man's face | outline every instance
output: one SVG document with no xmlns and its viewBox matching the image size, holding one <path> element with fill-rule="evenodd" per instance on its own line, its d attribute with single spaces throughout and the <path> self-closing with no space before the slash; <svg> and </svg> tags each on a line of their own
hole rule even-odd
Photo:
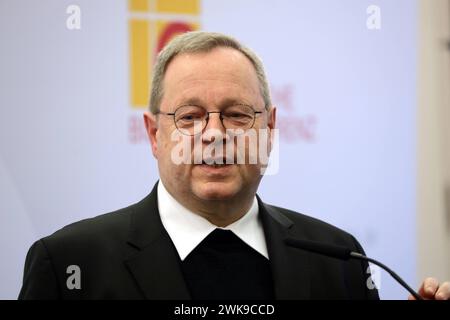
<svg viewBox="0 0 450 320">
<path fill-rule="evenodd" d="M 259 84 L 255 70 L 248 58 L 238 51 L 230 48 L 218 47 L 207 53 L 183 54 L 176 56 L 167 67 L 163 83 L 164 92 L 160 107 L 161 113 L 173 113 L 178 107 L 194 103 L 203 107 L 208 111 L 220 111 L 236 103 L 252 106 L 255 111 L 263 111 L 256 117 L 253 128 L 257 130 L 261 128 L 274 128 L 275 122 L 275 112 L 273 108 L 266 110 L 259 88 Z M 144 117 L 148 133 L 151 141 L 153 154 L 157 158 L 161 180 L 172 195 L 178 199 L 207 201 L 212 200 L 231 200 L 254 195 L 261 179 L 260 164 L 235 164 L 224 166 L 214 167 L 203 164 L 194 164 L 192 159 L 191 164 L 175 164 L 172 158 L 172 150 L 178 142 L 171 139 L 172 134 L 177 128 L 174 122 L 174 117 L 162 114 L 156 116 L 146 113 Z M 207 138 L 204 132 L 210 129 L 220 130 L 224 137 L 223 141 L 224 149 L 229 142 L 226 138 L 225 130 L 217 113 L 211 113 L 205 130 L 199 135 L 190 137 L 193 146 L 193 142 L 196 138 L 204 148 L 211 143 L 211 138 Z M 232 149 L 236 152 L 236 146 Z"/>
</svg>

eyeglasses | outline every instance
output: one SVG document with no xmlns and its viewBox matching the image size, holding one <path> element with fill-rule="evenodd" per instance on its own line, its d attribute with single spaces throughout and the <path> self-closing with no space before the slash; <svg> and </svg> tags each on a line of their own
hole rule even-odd
<svg viewBox="0 0 450 320">
<path fill-rule="evenodd" d="M 179 107 L 172 113 L 157 112 L 161 114 L 175 117 L 174 118 L 174 122 L 177 129 L 183 134 L 192 136 L 202 132 L 206 128 L 211 113 L 216 113 L 220 114 L 220 119 L 224 128 L 227 129 L 240 129 L 244 130 L 252 128 L 255 122 L 256 114 L 260 114 L 264 111 L 255 111 L 251 106 L 240 104 L 230 106 L 221 111 L 212 111 L 208 112 L 204 107 L 192 105 L 184 105 Z M 201 125 L 201 131 L 197 126 Z"/>
</svg>

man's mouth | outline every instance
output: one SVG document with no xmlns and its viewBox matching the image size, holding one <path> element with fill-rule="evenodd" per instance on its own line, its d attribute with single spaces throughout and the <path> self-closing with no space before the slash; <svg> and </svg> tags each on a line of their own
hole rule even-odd
<svg viewBox="0 0 450 320">
<path fill-rule="evenodd" d="M 230 158 L 231 159 L 225 158 L 209 158 L 207 159 L 203 159 L 202 161 L 202 165 L 205 165 L 213 167 L 217 167 L 228 166 L 234 164 L 234 160 Z"/>
<path fill-rule="evenodd" d="M 202 161 L 202 165 L 205 165 L 211 167 L 222 167 L 231 165 L 232 164 L 220 163 L 215 163 L 209 164 L 204 161 Z"/>
<path fill-rule="evenodd" d="M 228 174 L 234 163 L 233 161 L 228 161 L 229 163 L 228 165 L 226 159 L 219 158 L 221 159 L 204 159 L 199 167 L 200 168 L 204 171 L 209 174 L 218 175 L 216 174 L 221 175 Z"/>
</svg>

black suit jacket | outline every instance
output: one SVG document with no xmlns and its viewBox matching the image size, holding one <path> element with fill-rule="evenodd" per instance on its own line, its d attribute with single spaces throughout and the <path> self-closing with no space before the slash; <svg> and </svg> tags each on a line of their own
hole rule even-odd
<svg viewBox="0 0 450 320">
<path fill-rule="evenodd" d="M 18 299 L 190 299 L 190 295 L 182 275 L 179 256 L 160 219 L 157 204 L 157 190 L 155 186 L 150 194 L 140 202 L 123 209 L 69 225 L 49 236 L 34 243 L 27 254 L 24 274 L 23 285 Z M 362 253 L 362 249 L 353 236 L 337 228 L 318 220 L 292 211 L 265 204 L 258 197 L 260 212 L 267 244 L 274 284 L 275 295 L 276 299 L 378 299 L 377 290 L 367 290 L 366 281 L 370 275 L 366 273 L 367 264 L 357 261 L 344 261 L 286 246 L 283 241 L 286 236 L 301 239 L 305 239 L 346 246 Z M 67 272 L 67 268 L 73 264 L 80 268 L 81 289 L 68 289 L 67 282 L 73 271 Z"/>
</svg>

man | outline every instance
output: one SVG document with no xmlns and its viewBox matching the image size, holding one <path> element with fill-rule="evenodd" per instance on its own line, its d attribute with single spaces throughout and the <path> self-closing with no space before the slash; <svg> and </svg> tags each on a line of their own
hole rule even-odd
<svg viewBox="0 0 450 320">
<path fill-rule="evenodd" d="M 254 53 L 230 37 L 218 33 L 192 32 L 176 37 L 159 54 L 154 71 L 149 112 L 143 115 L 153 154 L 158 162 L 160 180 L 145 199 L 127 208 L 70 225 L 34 243 L 27 256 L 20 299 L 266 299 L 378 299 L 377 289 L 370 289 L 366 262 L 344 261 L 292 247 L 285 243 L 286 238 L 301 239 L 344 246 L 362 253 L 362 249 L 353 236 L 328 224 L 292 211 L 265 204 L 256 194 L 266 163 L 250 160 L 254 153 L 266 145 L 270 151 L 277 110 L 271 104 L 267 80 L 261 63 Z M 448 282 L 441 285 L 428 278 L 420 293 L 429 298 L 449 299 L 450 291 Z M 270 133 L 256 136 L 256 141 L 246 134 L 252 131 Z M 237 140 L 243 136 L 245 142 L 239 146 Z"/>
</svg>

